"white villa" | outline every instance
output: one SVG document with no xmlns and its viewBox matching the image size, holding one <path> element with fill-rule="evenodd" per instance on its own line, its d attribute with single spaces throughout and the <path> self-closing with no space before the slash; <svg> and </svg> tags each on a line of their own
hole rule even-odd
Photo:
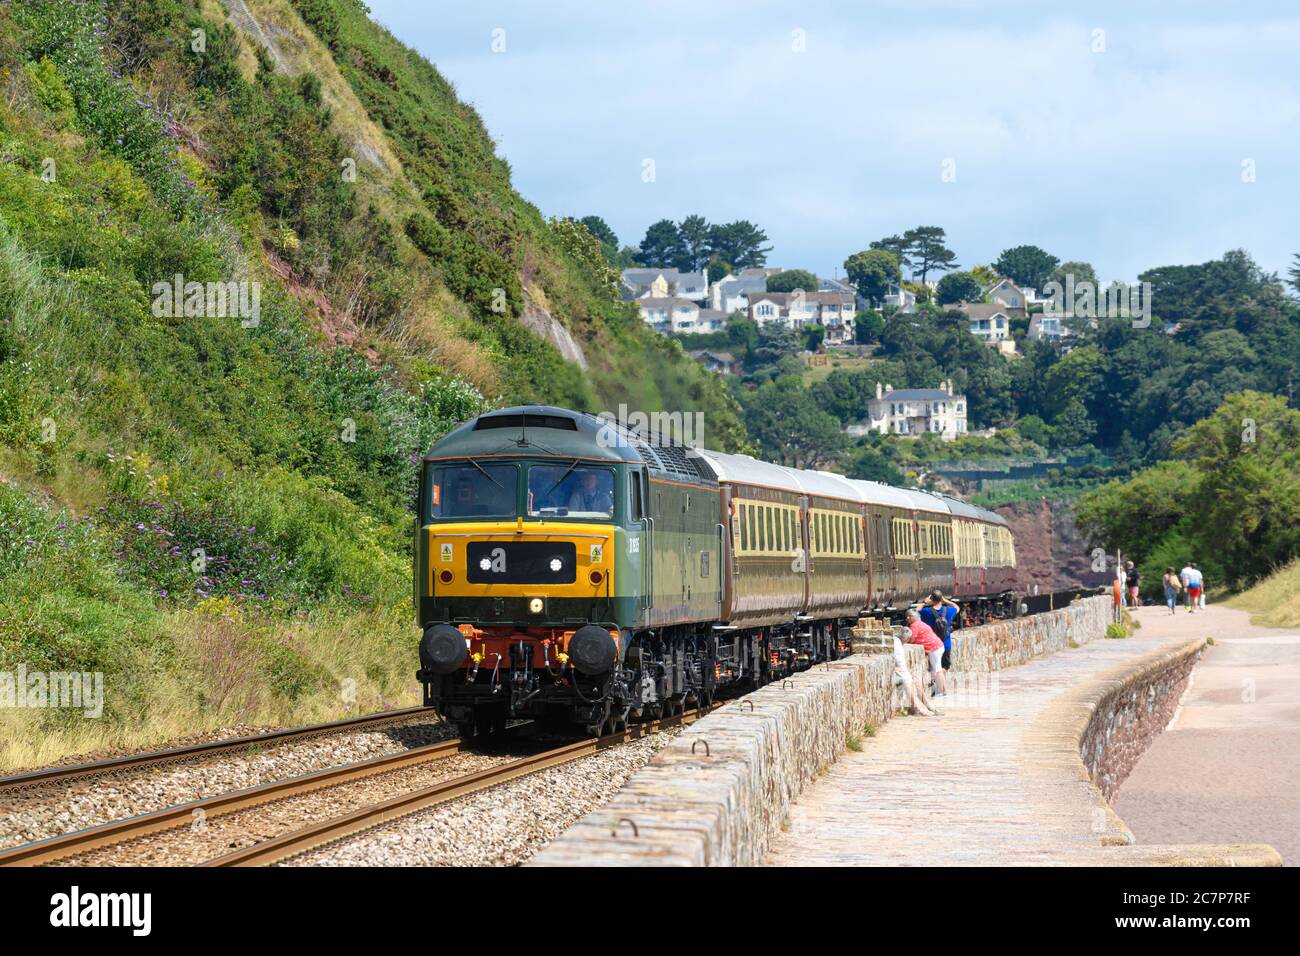
<svg viewBox="0 0 1300 956">
<path fill-rule="evenodd" d="M 947 380 L 938 389 L 893 389 L 892 385 L 876 385 L 876 397 L 868 402 L 869 430 L 884 434 L 916 437 L 927 432 L 938 434 L 947 442 L 967 433 L 967 403 L 965 395 L 955 395 L 951 380 Z"/>
<path fill-rule="evenodd" d="M 748 312 L 749 318 L 761 326 L 775 323 L 791 329 L 799 329 L 810 324 L 820 324 L 825 330 L 825 342 L 832 345 L 852 342 L 854 337 L 855 296 L 851 293 L 837 292 L 764 293 L 751 296 Z"/>
<path fill-rule="evenodd" d="M 698 303 L 687 298 L 669 296 L 665 297 L 645 296 L 635 300 L 643 320 L 660 332 L 676 334 L 709 332 L 723 330 L 726 325 L 727 313 L 701 307 Z"/>
</svg>

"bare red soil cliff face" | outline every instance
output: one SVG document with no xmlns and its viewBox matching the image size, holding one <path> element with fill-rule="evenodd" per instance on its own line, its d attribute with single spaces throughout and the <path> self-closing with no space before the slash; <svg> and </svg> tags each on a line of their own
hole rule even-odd
<svg viewBox="0 0 1300 956">
<path fill-rule="evenodd" d="M 1006 518 L 1014 536 L 1018 570 L 1017 590 L 1032 594 L 1036 583 L 1040 592 L 1055 591 L 1071 587 L 1105 585 L 1110 579 L 1108 572 L 1093 572 L 1091 550 L 1074 525 L 1072 510 L 1068 503 L 1051 501 L 1045 498 L 1036 501 L 1020 502 L 993 509 Z"/>
</svg>

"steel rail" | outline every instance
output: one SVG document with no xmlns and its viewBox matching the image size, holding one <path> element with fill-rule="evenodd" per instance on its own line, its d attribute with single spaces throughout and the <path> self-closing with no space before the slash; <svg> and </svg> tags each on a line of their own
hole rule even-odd
<svg viewBox="0 0 1300 956">
<path fill-rule="evenodd" d="M 303 854 L 428 808 L 480 792 L 522 776 L 578 760 L 614 746 L 673 727 L 690 723 L 711 711 L 714 707 L 690 710 L 678 715 L 644 723 L 630 725 L 622 732 L 572 743 L 540 754 L 524 757 L 505 764 L 436 783 L 426 787 L 239 849 L 203 864 L 207 867 L 265 866 Z"/>
<path fill-rule="evenodd" d="M 151 834 L 188 825 L 194 820 L 227 814 L 320 789 L 448 757 L 463 750 L 463 741 L 456 739 L 271 782 L 115 821 L 37 842 L 0 850 L 0 867 L 41 865 L 120 843 L 133 841 Z"/>
<path fill-rule="evenodd" d="M 137 753 L 79 764 L 52 767 L 0 777 L 0 792 L 18 788 L 26 788 L 88 776 L 98 776 L 146 766 L 169 763 L 258 746 L 323 736 L 392 722 L 427 713 L 435 713 L 434 708 L 419 706 L 330 722 L 271 731 L 266 733 L 194 744 L 170 749 Z"/>
</svg>

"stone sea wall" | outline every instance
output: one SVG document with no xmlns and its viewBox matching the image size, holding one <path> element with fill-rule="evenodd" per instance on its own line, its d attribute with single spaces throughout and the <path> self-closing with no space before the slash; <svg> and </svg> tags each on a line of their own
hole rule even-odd
<svg viewBox="0 0 1300 956">
<path fill-rule="evenodd" d="M 1143 664 L 1140 669 L 1108 680 L 1097 697 L 1092 711 L 1081 733 L 1078 747 L 1080 758 L 1090 778 L 1107 800 L 1111 799 L 1153 740 L 1170 723 L 1186 688 L 1189 677 L 1206 645 L 1202 639 L 1173 649 Z"/>
<path fill-rule="evenodd" d="M 530 865 L 661 865 L 743 866 L 761 863 L 772 834 L 786 821 L 790 806 L 805 786 L 837 758 L 849 738 L 889 719 L 902 703 L 901 688 L 895 687 L 892 644 L 879 646 L 768 686 L 728 704 L 690 726 L 633 777 L 605 806 L 584 816 L 533 859 Z M 1022 663 L 1042 655 L 1102 637 L 1112 615 L 1109 597 L 1092 597 L 1053 612 L 961 630 L 953 638 L 953 669 L 983 673 Z M 925 671 L 920 647 L 907 646 L 911 672 L 923 688 Z"/>
</svg>

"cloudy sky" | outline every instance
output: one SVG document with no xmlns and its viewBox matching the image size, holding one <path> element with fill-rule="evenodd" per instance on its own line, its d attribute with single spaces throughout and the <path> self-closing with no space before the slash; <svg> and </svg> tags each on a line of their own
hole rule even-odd
<svg viewBox="0 0 1300 956">
<path fill-rule="evenodd" d="M 1243 246 L 1267 269 L 1285 271 L 1300 240 L 1300 6 L 1290 3 L 1142 3 L 1137 1 L 1078 4 L 904 0 L 876 2 L 627 2 L 623 0 L 444 3 L 368 0 L 376 18 L 431 61 L 479 111 L 514 172 L 515 187 L 547 215 L 603 215 L 625 244 L 637 244 L 650 222 L 700 213 L 712 222 L 746 218 L 766 229 L 774 247 L 769 263 L 830 273 L 871 240 L 921 224 L 943 226 L 962 266 L 991 261 L 1004 247 L 1032 242 L 1063 259 L 1091 260 L 1102 279 L 1130 279 L 1148 266 L 1204 261 Z M 654 163 L 654 182 L 642 181 L 647 159 Z"/>
</svg>

